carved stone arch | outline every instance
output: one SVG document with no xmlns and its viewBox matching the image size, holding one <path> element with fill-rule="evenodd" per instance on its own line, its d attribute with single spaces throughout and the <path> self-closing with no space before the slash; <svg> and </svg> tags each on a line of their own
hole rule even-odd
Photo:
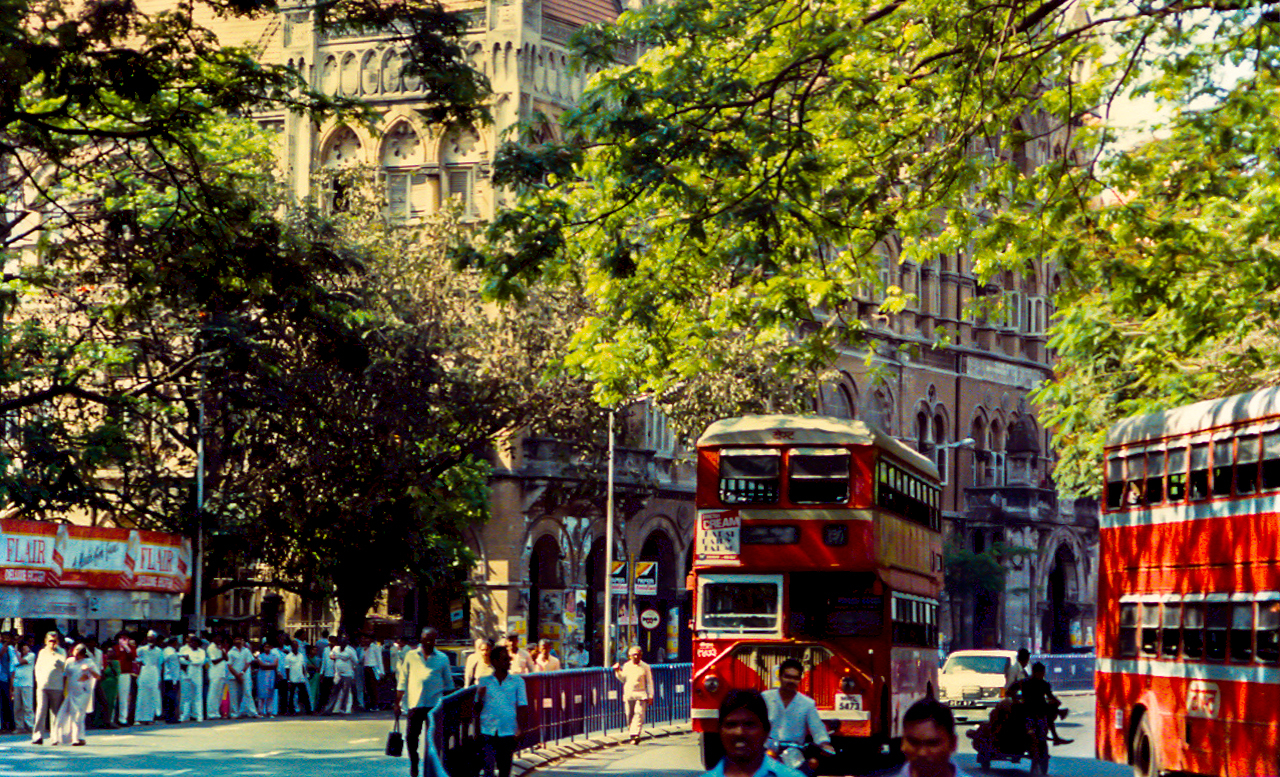
<svg viewBox="0 0 1280 777">
<path fill-rule="evenodd" d="M 382 93 L 397 93 L 403 90 L 402 72 L 405 61 L 402 51 L 393 47 L 383 53 L 381 59 L 381 67 Z"/>
<path fill-rule="evenodd" d="M 417 92 L 421 90 L 422 86 L 422 80 L 420 76 L 410 72 L 403 72 L 402 77 L 405 92 Z M 407 50 L 403 50 L 401 56 L 407 64 L 411 59 Z"/>
<path fill-rule="evenodd" d="M 369 50 L 362 56 L 360 72 L 361 90 L 364 95 L 375 95 L 381 91 L 381 63 L 378 50 Z"/>
<path fill-rule="evenodd" d="M 379 164 L 383 167 L 419 167 L 427 163 L 428 134 L 414 114 L 398 109 L 384 117 L 382 136 L 379 151 Z"/>
<path fill-rule="evenodd" d="M 1041 603 L 1041 649 L 1050 652 L 1069 652 L 1071 648 L 1071 626 L 1087 607 L 1091 592 L 1088 588 L 1087 551 L 1078 535 L 1065 527 L 1056 527 L 1042 543 L 1043 552 L 1037 558 L 1035 584 Z"/>
<path fill-rule="evenodd" d="M 357 96 L 360 92 L 360 60 L 355 52 L 348 51 L 341 57 L 340 74 L 340 89 L 342 94 L 346 96 Z"/>
<path fill-rule="evenodd" d="M 362 126 L 356 126 L 331 120 L 320 131 L 319 157 L 321 168 L 335 168 L 367 163 L 369 151 L 374 145 L 368 131 Z"/>
</svg>

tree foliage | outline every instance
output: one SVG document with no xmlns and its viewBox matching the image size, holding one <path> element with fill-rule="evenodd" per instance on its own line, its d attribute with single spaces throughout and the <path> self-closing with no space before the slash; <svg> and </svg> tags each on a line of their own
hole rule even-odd
<svg viewBox="0 0 1280 777">
<path fill-rule="evenodd" d="M 678 0 L 627 12 L 617 27 L 591 29 L 576 41 L 582 58 L 599 61 L 636 46 L 638 61 L 595 75 L 578 106 L 564 116 L 565 142 L 540 149 L 506 148 L 496 175 L 520 196 L 494 223 L 485 246 L 460 250 L 460 259 L 488 269 L 493 294 L 518 297 L 539 281 L 579 284 L 594 302 L 593 315 L 576 337 L 573 365 L 599 381 L 604 401 L 642 390 L 672 397 L 693 378 L 744 365 L 744 352 L 758 357 L 761 383 L 820 370 L 842 344 L 860 342 L 868 297 L 892 313 L 904 304 L 900 288 L 869 292 L 884 264 L 959 256 L 982 280 L 1040 259 L 1073 277 L 1052 341 L 1063 358 L 1063 383 L 1040 394 L 1068 446 L 1061 475 L 1071 487 L 1085 488 L 1084 465 L 1096 453 L 1097 431 L 1121 414 L 1233 384 L 1200 367 L 1206 357 L 1230 374 L 1258 381 L 1256 324 L 1269 319 L 1273 267 L 1276 16 L 1266 3 L 994 2 Z M 1104 119 L 1115 97 L 1153 95 L 1175 112 L 1175 128 L 1165 141 L 1124 154 Z M 1237 67 L 1239 86 L 1222 87 L 1222 67 Z"/>
</svg>

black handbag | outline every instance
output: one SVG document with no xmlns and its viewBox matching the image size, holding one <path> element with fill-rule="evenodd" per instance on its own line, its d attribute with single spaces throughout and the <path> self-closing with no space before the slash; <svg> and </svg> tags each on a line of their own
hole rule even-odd
<svg viewBox="0 0 1280 777">
<path fill-rule="evenodd" d="M 399 729 L 399 714 L 397 711 L 393 729 L 388 735 L 385 750 L 386 755 L 394 757 L 402 757 L 404 744 L 403 736 Z"/>
</svg>

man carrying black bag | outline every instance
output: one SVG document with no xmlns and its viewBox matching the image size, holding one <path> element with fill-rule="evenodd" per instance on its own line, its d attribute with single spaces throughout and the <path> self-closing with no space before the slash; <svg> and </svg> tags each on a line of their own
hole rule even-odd
<svg viewBox="0 0 1280 777">
<path fill-rule="evenodd" d="M 436 706 L 444 695 L 453 689 L 450 664 L 443 654 L 435 650 L 437 631 L 431 627 L 422 629 L 420 646 L 405 655 L 399 678 L 396 705 L 397 716 L 407 708 L 407 738 L 410 766 L 410 777 L 418 777 L 418 765 L 420 756 L 419 739 L 430 710 Z M 389 740 L 388 749 L 392 746 Z"/>
</svg>

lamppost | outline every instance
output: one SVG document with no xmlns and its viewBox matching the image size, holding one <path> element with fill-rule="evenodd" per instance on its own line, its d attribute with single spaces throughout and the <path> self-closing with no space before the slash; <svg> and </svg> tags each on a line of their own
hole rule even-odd
<svg viewBox="0 0 1280 777">
<path fill-rule="evenodd" d="M 610 408 L 608 423 L 608 450 L 605 541 L 606 545 L 604 579 L 605 602 L 602 664 L 607 667 L 612 665 L 611 639 L 613 615 L 612 573 L 614 549 L 614 492 L 615 470 L 615 436 L 614 431 L 616 412 L 615 408 Z"/>
</svg>

